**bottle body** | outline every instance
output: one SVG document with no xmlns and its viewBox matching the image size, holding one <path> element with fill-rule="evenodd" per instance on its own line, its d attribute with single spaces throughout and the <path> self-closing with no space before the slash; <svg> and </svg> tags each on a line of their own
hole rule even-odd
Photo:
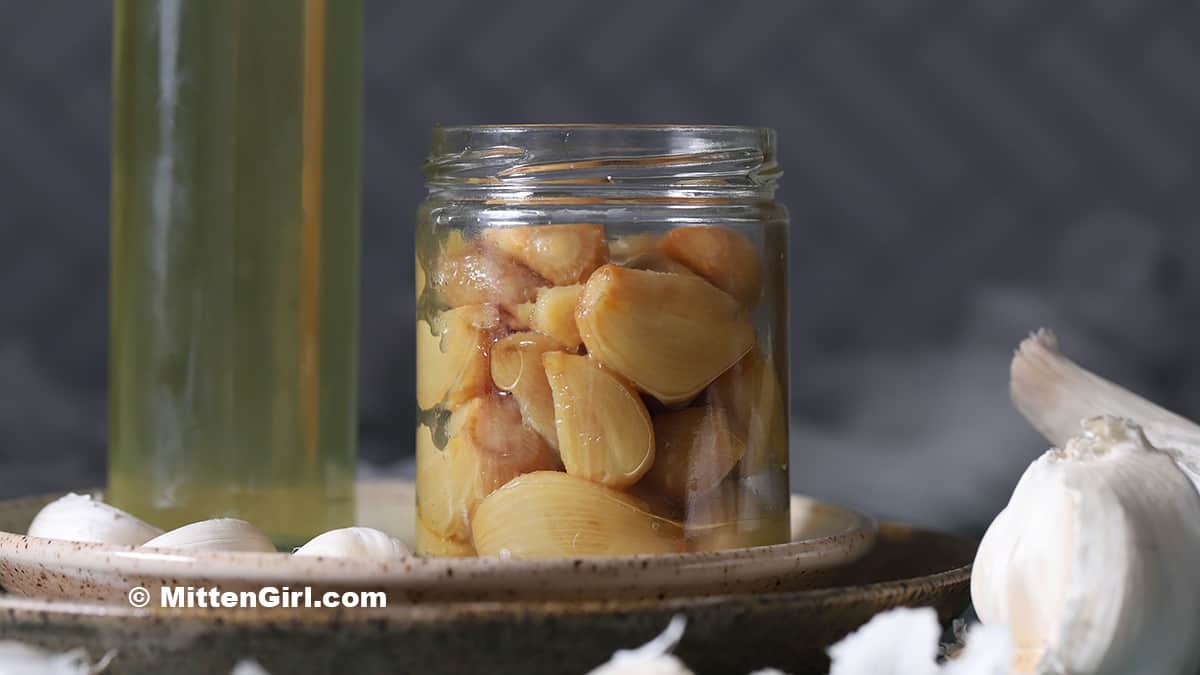
<svg viewBox="0 0 1200 675">
<path fill-rule="evenodd" d="M 728 184 L 756 169 L 724 167 L 722 160 L 773 166 L 773 140 L 740 128 L 550 127 L 517 128 L 508 138 L 470 138 L 475 158 L 454 154 L 450 180 L 436 166 L 437 131 L 431 194 L 418 214 L 417 433 L 418 550 L 423 554 L 558 557 L 701 551 L 780 543 L 789 538 L 786 299 L 786 213 L 761 186 Z M 488 169 L 499 181 L 461 179 L 498 156 L 519 158 Z M 729 147 L 694 149 L 694 135 L 717 134 L 699 142 Z M 555 143 L 576 143 L 577 155 Z"/>
<path fill-rule="evenodd" d="M 352 524 L 356 413 L 361 65 L 361 4 L 294 1 L 268 3 L 129 1 L 115 5 L 111 276 L 110 447 L 109 500 L 165 528 L 216 516 L 239 516 L 263 528 L 282 545 L 300 543 L 319 531 Z"/>
</svg>

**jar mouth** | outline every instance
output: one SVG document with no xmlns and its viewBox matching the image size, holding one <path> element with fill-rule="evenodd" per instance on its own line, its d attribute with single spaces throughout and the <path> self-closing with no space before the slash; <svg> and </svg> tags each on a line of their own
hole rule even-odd
<svg viewBox="0 0 1200 675">
<path fill-rule="evenodd" d="M 422 168 L 430 190 L 475 188 L 497 190 L 583 189 L 592 191 L 610 189 L 671 190 L 680 189 L 709 191 L 732 190 L 771 194 L 781 173 L 776 160 L 775 131 L 764 127 L 725 125 L 645 124 L 490 124 L 463 126 L 437 126 L 432 130 L 429 154 Z"/>
</svg>

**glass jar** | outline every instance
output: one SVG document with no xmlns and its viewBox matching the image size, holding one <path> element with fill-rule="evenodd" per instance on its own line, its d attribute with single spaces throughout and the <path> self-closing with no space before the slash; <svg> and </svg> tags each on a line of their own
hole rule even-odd
<svg viewBox="0 0 1200 675">
<path fill-rule="evenodd" d="M 779 172 L 772 129 L 713 126 L 528 125 L 435 128 L 425 172 L 429 192 L 417 219 L 417 549 L 426 556 L 568 557 L 702 551 L 780 543 L 789 538 L 786 297 L 787 211 L 773 199 Z"/>
<path fill-rule="evenodd" d="M 217 516 L 238 516 L 262 528 L 284 549 L 300 545 L 319 532 L 354 524 L 357 377 L 362 49 L 362 1 L 119 0 L 114 6 L 114 97 L 112 146 L 109 501 L 165 529 Z"/>
</svg>

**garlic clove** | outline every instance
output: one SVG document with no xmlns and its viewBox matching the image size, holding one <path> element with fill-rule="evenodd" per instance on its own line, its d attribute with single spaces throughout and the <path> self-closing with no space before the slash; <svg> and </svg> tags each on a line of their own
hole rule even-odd
<svg viewBox="0 0 1200 675">
<path fill-rule="evenodd" d="M 440 293 L 445 303 L 451 307 L 481 304 L 498 304 L 507 308 L 513 308 L 520 304 L 533 301 L 539 287 L 549 285 L 543 278 L 503 253 L 495 250 L 479 241 L 472 241 L 464 244 L 456 250 L 446 252 L 441 258 L 438 266 L 427 282 Z"/>
<path fill-rule="evenodd" d="M 487 392 L 490 388 L 489 349 L 494 337 L 503 330 L 500 310 L 494 305 L 464 305 L 439 314 L 432 322 L 418 321 L 416 346 L 418 367 L 417 398 L 418 406 L 424 411 L 441 404 L 452 411 L 470 400 Z"/>
<path fill-rule="evenodd" d="M 482 234 L 483 239 L 490 245 L 526 266 L 555 285 L 579 284 L 608 259 L 608 249 L 603 224 L 561 224 L 487 228 Z"/>
<path fill-rule="evenodd" d="M 517 558 L 541 558 L 669 553 L 682 551 L 683 539 L 679 525 L 649 512 L 633 498 L 599 484 L 561 472 L 541 471 L 519 476 L 484 499 L 475 512 L 472 527 L 474 545 L 480 556 L 509 556 Z"/>
<path fill-rule="evenodd" d="M 575 313 L 583 287 L 580 283 L 575 285 L 540 289 L 529 316 L 529 324 L 532 329 L 551 337 L 560 343 L 563 347 L 573 351 L 578 350 L 582 342 L 575 317 Z"/>
<path fill-rule="evenodd" d="M 615 488 L 626 488 L 637 482 L 649 471 L 655 459 L 655 441 L 651 418 L 637 392 L 612 371 L 603 368 L 591 358 L 559 352 L 546 352 L 541 357 L 552 395 L 559 452 L 567 473 Z"/>
<path fill-rule="evenodd" d="M 689 401 L 749 352 L 755 343 L 754 329 L 741 306 L 730 295 L 699 278 L 606 265 L 594 272 L 585 285 L 576 314 L 579 331 L 589 355 L 634 383 L 640 389 L 669 406 Z"/>
<path fill-rule="evenodd" d="M 524 420 L 534 430 L 554 449 L 558 449 L 554 406 L 551 389 L 542 362 L 542 354 L 560 349 L 559 342 L 545 335 L 531 332 L 512 333 L 491 346 L 491 378 L 498 389 L 511 393 L 516 400 Z"/>
<path fill-rule="evenodd" d="M 745 444 L 732 432 L 725 411 L 708 405 L 666 412 L 656 416 L 653 421 L 655 449 L 654 463 L 639 484 L 677 504 L 684 504 L 688 499 L 707 494 L 717 486 L 742 458 L 745 452 Z"/>
<path fill-rule="evenodd" d="M 39 511 L 28 528 L 28 536 L 67 540 L 81 542 L 137 546 L 161 534 L 162 530 L 139 519 L 130 514 L 87 495 L 70 493 L 48 504 Z"/>
<path fill-rule="evenodd" d="M 662 251 L 737 299 L 746 307 L 752 309 L 758 304 L 762 293 L 762 266 L 756 247 L 746 236 L 731 228 L 719 226 L 694 226 L 676 228 L 664 235 L 660 245 Z"/>
<path fill-rule="evenodd" d="M 408 558 L 412 554 L 402 542 L 379 530 L 367 527 L 349 527 L 328 531 L 315 537 L 294 552 L 298 556 L 322 556 L 340 558 L 351 558 L 380 561 L 397 560 Z"/>
<path fill-rule="evenodd" d="M 476 552 L 470 540 L 465 541 L 441 535 L 435 532 L 419 516 L 417 519 L 415 541 L 416 549 L 420 555 L 428 557 L 476 557 Z"/>
<path fill-rule="evenodd" d="M 1144 675 L 1193 672 L 1200 666 L 1200 649 L 1194 639 L 1200 618 L 1200 594 L 1188 592 L 1200 561 L 1200 493 L 1169 454 L 1152 446 L 1138 426 L 1126 420 L 1105 416 L 1085 420 L 1083 434 L 1068 441 L 1062 449 L 1048 451 L 1025 471 L 1008 504 L 987 530 L 976 555 L 971 584 L 972 600 L 983 623 L 1008 626 L 1019 655 L 1040 654 L 1038 669 L 1053 667 L 1072 674 L 1137 673 Z"/>
<path fill-rule="evenodd" d="M 1061 446 L 1078 433 L 1080 420 L 1104 414 L 1131 419 L 1143 428 L 1148 439 L 1156 446 L 1177 449 L 1193 456 L 1200 456 L 1200 425 L 1165 409 L 1079 366 L 1059 351 L 1057 339 L 1051 331 L 1041 330 L 1022 342 L 1012 360 L 1010 392 L 1014 404 L 1032 425 L 1053 444 Z"/>
<path fill-rule="evenodd" d="M 176 549 L 194 551 L 277 552 L 277 550 L 268 536 L 256 527 L 243 520 L 232 518 L 219 518 L 189 524 L 167 532 L 141 544 L 145 548 Z"/>
<path fill-rule="evenodd" d="M 775 466 L 786 468 L 788 464 L 788 422 L 783 390 L 771 358 L 764 356 L 762 350 L 754 348 L 734 366 L 714 381 L 707 391 L 707 397 L 710 404 L 727 411 L 736 434 L 745 442 L 747 450 L 739 473 L 744 476 L 756 475 Z"/>
</svg>

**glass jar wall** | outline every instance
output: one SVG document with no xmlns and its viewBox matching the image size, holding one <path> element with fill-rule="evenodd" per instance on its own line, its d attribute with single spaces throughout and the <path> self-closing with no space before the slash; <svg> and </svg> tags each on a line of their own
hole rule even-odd
<svg viewBox="0 0 1200 675">
<path fill-rule="evenodd" d="M 425 168 L 429 193 L 417 221 L 417 528 L 419 553 L 435 556 L 569 557 L 703 551 L 786 542 L 789 535 L 786 298 L 786 210 L 772 199 L 778 174 L 772 130 L 741 127 L 691 126 L 532 125 L 436 128 Z"/>
</svg>

